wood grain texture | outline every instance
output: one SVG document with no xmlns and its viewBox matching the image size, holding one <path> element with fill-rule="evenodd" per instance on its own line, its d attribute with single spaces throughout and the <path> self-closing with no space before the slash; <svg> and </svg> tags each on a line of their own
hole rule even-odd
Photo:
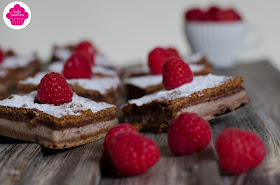
<svg viewBox="0 0 280 185">
<path fill-rule="evenodd" d="M 102 157 L 102 147 L 103 139 L 99 140 L 86 145 L 70 149 L 60 150 L 55 150 L 43 148 L 36 144 L 26 143 L 18 143 L 19 141 L 1 137 L 0 152 L 0 180 L 1 184 L 39 185 L 46 185 L 50 184 L 55 185 L 71 185 L 82 184 L 89 185 L 98 184 L 101 178 L 100 171 L 100 161 Z"/>
<path fill-rule="evenodd" d="M 248 185 L 255 184 L 253 185 L 264 184 L 279 184 L 280 180 L 280 150 L 279 146 L 280 140 L 280 122 L 279 124 L 280 116 L 280 73 L 272 66 L 267 62 L 262 62 L 258 63 L 237 66 L 236 68 L 229 70 L 217 70 L 216 73 L 221 74 L 225 74 L 244 77 L 245 81 L 245 86 L 248 94 L 252 99 L 251 103 L 243 108 L 236 111 L 228 115 L 223 116 L 211 122 L 215 137 L 224 127 L 236 127 L 253 131 L 262 137 L 266 144 L 267 148 L 267 154 L 266 159 L 261 166 L 247 173 L 236 176 L 229 176 L 225 175 L 223 179 L 224 184 L 244 184 Z"/>
<path fill-rule="evenodd" d="M 101 185 L 125 185 L 129 184 L 150 185 L 171 185 L 196 184 L 201 185 L 205 184 L 210 185 L 221 185 L 221 180 L 218 167 L 215 159 L 214 152 L 211 145 L 206 150 L 192 155 L 176 157 L 172 154 L 168 146 L 167 141 L 167 134 L 157 134 L 145 133 L 145 135 L 155 141 L 160 149 L 161 155 L 160 161 L 153 167 L 148 171 L 141 175 L 133 177 L 121 177 L 114 174 L 107 174 L 101 181 Z"/>
</svg>

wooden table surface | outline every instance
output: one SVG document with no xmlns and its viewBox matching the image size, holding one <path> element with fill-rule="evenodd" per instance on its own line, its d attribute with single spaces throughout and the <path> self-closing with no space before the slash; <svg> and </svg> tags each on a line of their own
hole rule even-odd
<svg viewBox="0 0 280 185">
<path fill-rule="evenodd" d="M 147 172 L 142 175 L 134 177 L 121 177 L 116 174 L 112 166 L 103 156 L 102 149 L 103 139 L 75 148 L 63 150 L 54 150 L 43 148 L 39 145 L 11 139 L 0 136 L 0 185 L 5 184 L 44 185 L 48 184 L 57 185 L 76 184 L 87 185 L 97 184 L 106 185 L 130 185 L 134 184 L 169 185 L 192 184 L 223 185 L 261 185 L 280 184 L 280 150 L 279 146 L 280 142 L 280 73 L 267 62 L 259 62 L 259 63 L 239 65 L 231 70 L 217 70 L 213 72 L 216 74 L 221 74 L 237 76 L 243 76 L 245 80 L 245 86 L 248 94 L 252 99 L 251 103 L 236 111 L 220 117 L 214 120 L 210 121 L 212 128 L 214 139 L 221 130 L 227 127 L 236 127 L 253 131 L 259 134 L 265 142 L 267 149 L 267 155 L 265 161 L 258 167 L 246 173 L 239 175 L 233 176 L 222 172 L 215 157 L 215 149 L 212 142 L 207 149 L 199 153 L 180 157 L 176 157 L 172 155 L 168 147 L 166 134 L 155 134 L 147 133 L 143 134 L 154 140 L 159 146 L 161 153 L 160 161 L 152 168 Z"/>
</svg>

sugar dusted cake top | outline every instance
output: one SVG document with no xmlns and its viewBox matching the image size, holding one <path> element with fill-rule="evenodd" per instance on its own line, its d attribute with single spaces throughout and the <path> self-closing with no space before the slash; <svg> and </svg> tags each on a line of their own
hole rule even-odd
<svg viewBox="0 0 280 185">
<path fill-rule="evenodd" d="M 150 86 L 158 85 L 162 83 L 162 75 L 144 75 L 146 76 L 134 77 L 130 78 L 125 80 L 124 83 L 126 84 L 130 84 L 134 86 L 139 87 L 143 89 L 144 89 Z"/>
<path fill-rule="evenodd" d="M 59 47 L 55 49 L 54 52 L 54 56 L 60 59 L 65 61 L 69 58 L 71 57 L 72 53 L 72 52 L 69 48 Z"/>
<path fill-rule="evenodd" d="M 190 56 L 184 57 L 184 61 L 187 63 L 195 63 L 201 60 L 204 56 L 202 53 L 195 53 L 191 55 Z"/>
<path fill-rule="evenodd" d="M 94 77 L 96 78 L 88 79 L 68 79 L 67 82 L 71 85 L 76 85 L 82 87 L 83 89 L 97 91 L 101 94 L 105 94 L 107 90 L 112 89 L 116 89 L 120 85 L 120 81 L 119 78 L 107 77 L 100 78 Z M 39 72 L 41 73 L 37 73 L 34 77 L 30 77 L 25 80 L 18 82 L 21 84 L 27 84 L 38 85 L 43 77 L 48 73 L 45 72 Z"/>
<path fill-rule="evenodd" d="M 187 84 L 185 84 L 175 89 L 168 91 L 167 90 L 161 91 L 148 95 L 142 97 L 138 99 L 131 100 L 130 99 L 129 104 L 136 104 L 137 106 L 141 106 L 145 104 L 149 103 L 155 100 L 162 101 L 169 100 L 173 100 L 178 98 L 190 96 L 192 93 L 196 92 L 200 92 L 204 90 L 205 89 L 214 88 L 226 82 L 234 79 L 233 77 L 225 76 L 220 76 L 209 74 L 208 75 L 202 76 L 195 76 L 192 82 Z"/>
<path fill-rule="evenodd" d="M 146 76 L 141 76 L 129 78 L 124 81 L 125 84 L 130 84 L 134 86 L 139 87 L 143 89 L 144 89 L 150 86 L 158 85 L 162 83 L 162 75 L 144 75 Z M 197 72 L 202 71 L 205 67 L 205 65 L 191 64 L 190 63 L 190 67 L 193 72 Z M 147 70 L 149 70 L 148 67 Z"/>
<path fill-rule="evenodd" d="M 57 106 L 49 104 L 44 104 L 34 103 L 36 95 L 37 97 L 37 93 L 38 92 L 34 91 L 26 95 L 13 95 L 6 99 L 0 101 L 0 106 L 12 107 L 19 108 L 32 109 L 40 111 L 53 116 L 59 118 L 63 116 L 71 115 L 78 116 L 82 115 L 81 111 L 85 111 L 90 110 L 94 113 L 104 109 L 110 108 L 116 106 L 101 102 L 99 103 L 79 96 L 74 93 L 72 100 L 72 102 L 67 103 L 60 105 Z"/>
<path fill-rule="evenodd" d="M 5 58 L 1 64 L 0 66 L 3 68 L 9 68 L 13 69 L 21 67 L 25 67 L 26 66 L 30 63 L 34 61 L 36 58 L 35 54 L 30 56 L 11 56 L 5 57 Z"/>
<path fill-rule="evenodd" d="M 92 67 L 92 70 L 93 74 L 102 74 L 108 76 L 118 76 L 118 73 L 115 71 L 111 69 L 107 68 L 103 66 L 100 66 L 96 65 Z M 64 62 L 60 61 L 56 61 L 58 62 L 54 62 L 48 66 L 48 71 L 56 72 L 58 73 L 62 73 L 63 68 L 64 66 Z"/>
</svg>

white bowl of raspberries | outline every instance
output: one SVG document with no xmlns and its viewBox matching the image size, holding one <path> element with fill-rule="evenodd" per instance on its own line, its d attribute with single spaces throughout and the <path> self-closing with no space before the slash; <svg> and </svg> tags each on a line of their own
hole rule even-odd
<svg viewBox="0 0 280 185">
<path fill-rule="evenodd" d="M 204 53 L 208 57 L 209 61 L 214 67 L 219 68 L 228 68 L 234 66 L 239 51 L 242 44 L 243 35 L 244 27 L 244 23 L 239 13 L 234 9 L 222 9 L 216 6 L 212 6 L 208 9 L 204 10 L 197 8 L 193 8 L 186 11 L 185 16 L 185 29 L 188 41 L 194 53 L 195 52 Z"/>
</svg>

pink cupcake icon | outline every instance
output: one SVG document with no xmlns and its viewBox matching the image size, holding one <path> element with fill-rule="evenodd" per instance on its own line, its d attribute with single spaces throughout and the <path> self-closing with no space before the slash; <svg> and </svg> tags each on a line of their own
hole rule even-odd
<svg viewBox="0 0 280 185">
<path fill-rule="evenodd" d="M 18 4 L 16 4 L 13 8 L 12 7 L 6 15 L 6 17 L 10 20 L 11 24 L 16 26 L 23 25 L 25 20 L 26 19 L 30 16 L 29 15 L 26 11 L 25 13 L 25 9 Z"/>
</svg>

